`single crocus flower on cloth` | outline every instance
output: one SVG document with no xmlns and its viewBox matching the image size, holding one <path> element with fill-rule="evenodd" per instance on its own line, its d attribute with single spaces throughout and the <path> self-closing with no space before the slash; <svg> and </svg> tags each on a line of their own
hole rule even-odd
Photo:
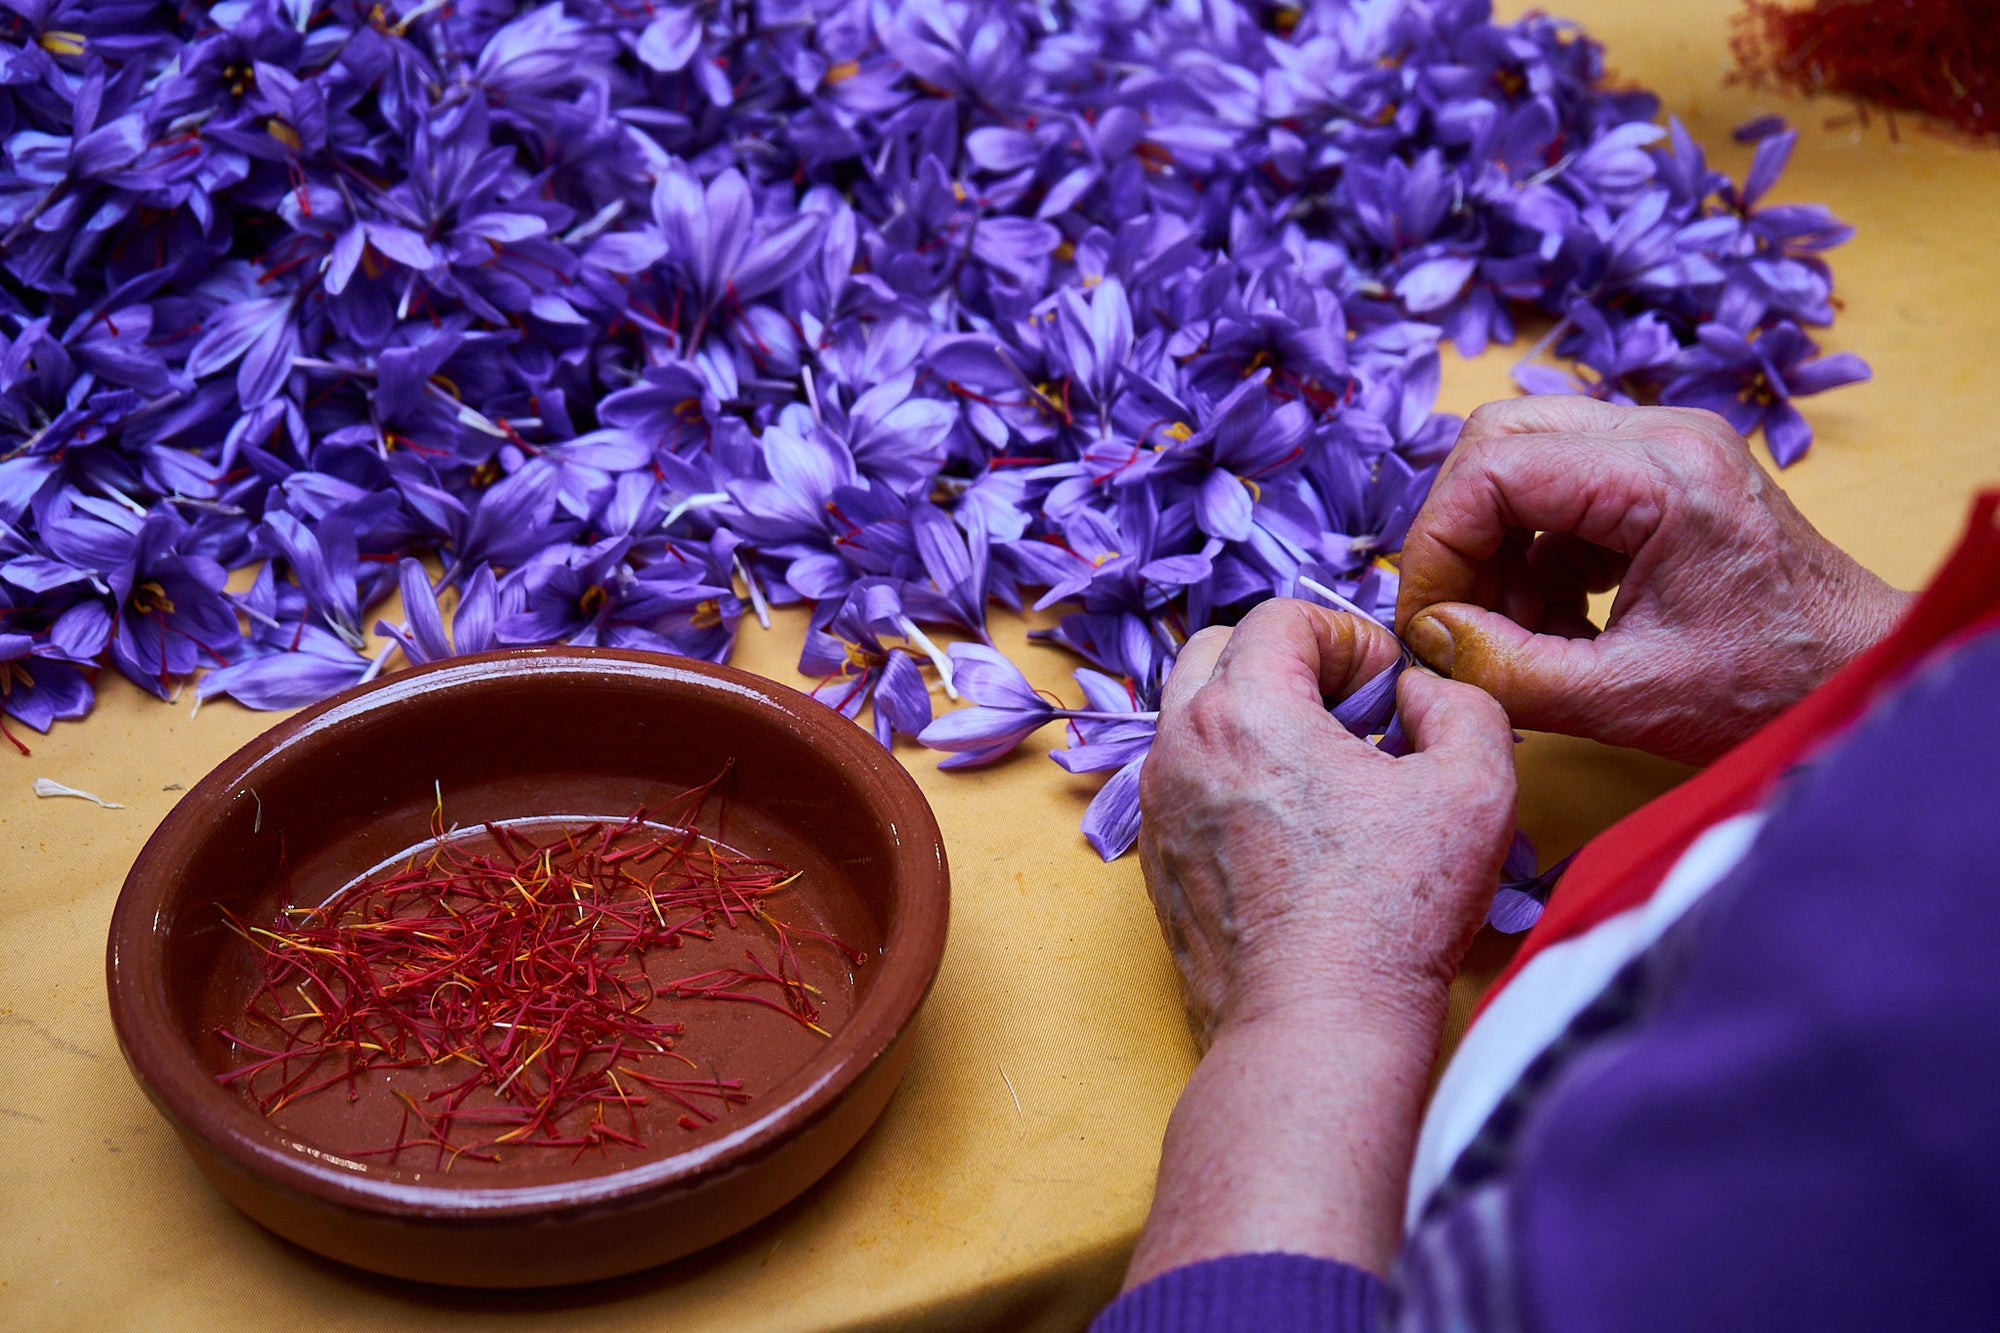
<svg viewBox="0 0 2000 1333">
<path fill-rule="evenodd" d="M 949 650 L 959 688 L 975 704 L 944 715 L 925 728 L 919 739 L 925 746 L 954 752 L 939 764 L 942 769 L 979 766 L 1001 760 L 1036 730 L 1054 720 L 1069 722 L 1078 743 L 1050 757 L 1070 772 L 1118 770 L 1086 810 L 1084 833 L 1105 860 L 1114 859 L 1128 849 L 1138 832 L 1137 778 L 1157 722 L 1157 710 L 1143 709 L 1124 685 L 1096 671 L 1080 670 L 1075 674 L 1090 707 L 1070 710 L 1041 696 L 1003 655 L 983 644 L 952 644 Z"/>
<path fill-rule="evenodd" d="M 981 766 L 1004 757 L 1041 726 L 1055 720 L 1152 724 L 1158 712 L 1121 706 L 1115 709 L 1068 709 L 1038 693 L 1012 662 L 993 648 L 980 644 L 954 643 L 947 649 L 959 690 L 974 705 L 945 714 L 925 729 L 920 741 L 928 747 L 954 751 L 939 767 L 954 768 Z M 1131 704 L 1121 688 L 1117 694 L 1124 705 Z"/>
<path fill-rule="evenodd" d="M 1782 468 L 1798 460 L 1810 447 L 1813 431 L 1793 403 L 1793 399 L 1871 378 L 1871 370 L 1858 356 L 1845 352 L 1819 357 L 1817 344 L 1793 323 L 1785 320 L 1753 337 L 1721 323 L 1703 324 L 1696 332 L 1696 345 L 1681 353 L 1674 362 L 1675 376 L 1661 389 L 1661 401 L 1718 412 L 1743 436 L 1761 429 L 1774 459 Z"/>
</svg>

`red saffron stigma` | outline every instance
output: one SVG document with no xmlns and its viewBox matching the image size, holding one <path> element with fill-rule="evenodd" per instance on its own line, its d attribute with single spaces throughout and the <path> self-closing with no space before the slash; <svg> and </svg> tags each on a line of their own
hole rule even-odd
<svg viewBox="0 0 2000 1333">
<path fill-rule="evenodd" d="M 830 948 L 850 967 L 867 957 L 826 931 L 786 924 L 768 910 L 801 876 L 786 865 L 734 852 L 696 831 L 696 820 L 728 768 L 653 814 L 532 830 L 489 822 L 469 831 L 445 830 L 441 803 L 432 816 L 433 841 L 400 866 L 371 874 L 317 907 L 289 909 L 267 928 L 222 909 L 228 926 L 257 952 L 256 986 L 235 1029 L 216 1028 L 239 1061 L 216 1079 L 238 1088 L 267 1115 L 338 1087 L 352 1100 L 399 1101 L 394 1139 L 348 1155 L 395 1161 L 422 1152 L 441 1170 L 463 1160 L 495 1162 L 514 1149 L 599 1150 L 646 1148 L 637 1112 L 657 1100 L 683 1130 L 699 1130 L 752 1098 L 741 1080 L 702 1070 L 675 1049 L 690 1002 L 760 1005 L 822 1035 L 822 998 L 801 967 L 801 946 Z M 648 956 L 725 930 L 755 931 L 768 948 L 744 950 L 745 964 L 673 979 L 647 972 Z M 386 1084 L 393 1070 L 431 1070 L 418 1095 Z"/>
<path fill-rule="evenodd" d="M 1815 0 L 1803 5 L 1750 0 L 1735 21 L 1732 44 L 1743 75 L 1752 85 L 1774 85 L 1808 93 L 1836 93 L 1858 99 L 1857 114 L 1865 124 L 1867 103 L 1930 115 L 1970 135 L 2000 135 L 2000 0 Z"/>
</svg>

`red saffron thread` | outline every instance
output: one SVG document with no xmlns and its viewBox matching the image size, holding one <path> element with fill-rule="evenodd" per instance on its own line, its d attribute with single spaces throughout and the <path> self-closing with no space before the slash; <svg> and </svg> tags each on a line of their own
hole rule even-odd
<svg viewBox="0 0 2000 1333">
<path fill-rule="evenodd" d="M 651 816 L 644 808 L 622 821 L 563 828 L 545 842 L 495 822 L 481 826 L 495 851 L 479 853 L 449 839 L 440 805 L 433 813 L 433 844 L 400 868 L 371 875 L 317 908 L 290 909 L 275 930 L 252 924 L 223 909 L 228 925 L 258 954 L 258 981 L 238 1030 L 215 1029 L 244 1060 L 216 1078 L 241 1089 L 266 1115 L 338 1087 L 358 1101 L 366 1074 L 463 1065 L 463 1077 L 418 1097 L 391 1088 L 403 1107 L 393 1142 L 350 1154 L 389 1160 L 429 1148 L 439 1169 L 462 1159 L 495 1162 L 511 1147 L 587 1150 L 643 1149 L 636 1112 L 656 1097 L 679 1109 L 682 1129 L 696 1130 L 751 1098 L 740 1079 L 662 1075 L 660 1060 L 695 1066 L 673 1049 L 685 1026 L 655 1014 L 656 1000 L 759 1004 L 825 1036 L 817 989 L 804 979 L 799 942 L 829 946 L 855 967 L 867 956 L 824 931 L 785 924 L 767 906 L 800 877 L 785 865 L 732 852 L 696 832 L 696 817 L 728 769 Z M 646 973 L 645 956 L 726 929 L 759 929 L 773 947 L 772 963 L 746 949 L 747 964 L 657 983 Z M 607 1110 L 623 1112 L 624 1130 L 605 1122 Z"/>
</svg>

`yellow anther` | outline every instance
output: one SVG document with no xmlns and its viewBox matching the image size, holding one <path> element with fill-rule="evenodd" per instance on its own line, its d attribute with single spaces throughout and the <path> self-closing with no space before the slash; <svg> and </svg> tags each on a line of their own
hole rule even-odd
<svg viewBox="0 0 2000 1333">
<path fill-rule="evenodd" d="M 135 586 L 129 600 L 130 607 L 137 614 L 146 614 L 159 611 L 172 615 L 175 611 L 174 604 L 160 583 L 149 581 Z"/>
</svg>

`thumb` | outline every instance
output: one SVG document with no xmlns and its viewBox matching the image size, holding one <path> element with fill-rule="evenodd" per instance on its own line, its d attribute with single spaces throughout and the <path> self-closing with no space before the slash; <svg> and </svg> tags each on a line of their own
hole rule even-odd
<svg viewBox="0 0 2000 1333">
<path fill-rule="evenodd" d="M 1403 672 L 1398 690 L 1398 710 L 1416 753 L 1432 755 L 1485 777 L 1486 783 L 1502 782 L 1511 794 L 1513 778 L 1513 736 L 1508 717 L 1487 693 L 1464 683 L 1443 679 L 1422 669 Z"/>
<path fill-rule="evenodd" d="M 1423 663 L 1450 679 L 1479 687 L 1499 702 L 1514 725 L 1531 729 L 1579 734 L 1579 726 L 1595 713 L 1592 702 L 1605 688 L 1606 663 L 1598 640 L 1531 633 L 1501 614 L 1462 602 L 1433 605 L 1413 616 L 1405 630 L 1405 640 Z"/>
</svg>

